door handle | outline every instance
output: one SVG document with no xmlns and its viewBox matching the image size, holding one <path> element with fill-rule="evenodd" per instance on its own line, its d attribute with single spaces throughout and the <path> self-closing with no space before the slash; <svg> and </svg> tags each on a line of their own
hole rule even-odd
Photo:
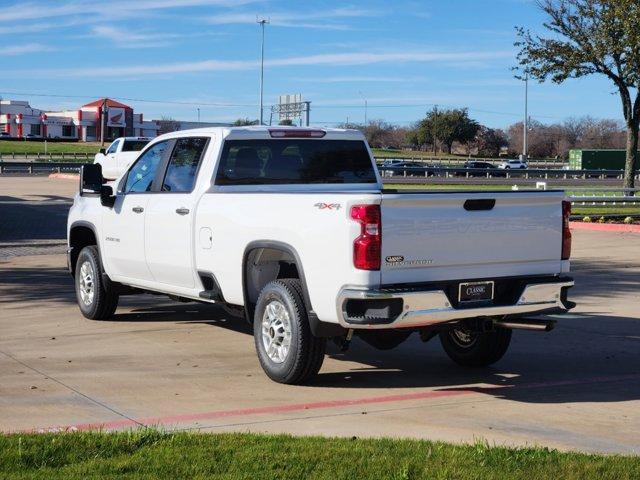
<svg viewBox="0 0 640 480">
<path fill-rule="evenodd" d="M 134 207 L 133 206 L 132 211 L 136 213 L 141 213 L 145 210 L 143 209 L 145 208 L 137 206 L 139 207 Z"/>
<path fill-rule="evenodd" d="M 188 214 L 190 210 L 186 208 L 179 208 L 175 210 L 176 213 L 180 215 L 186 215 Z"/>
</svg>

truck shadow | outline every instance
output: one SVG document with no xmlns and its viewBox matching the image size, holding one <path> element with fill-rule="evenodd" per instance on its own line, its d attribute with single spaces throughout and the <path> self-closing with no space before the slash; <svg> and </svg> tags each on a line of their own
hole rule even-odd
<svg viewBox="0 0 640 480">
<path fill-rule="evenodd" d="M 484 394 L 493 398 L 529 403 L 547 403 L 552 404 L 582 402 L 610 403 L 640 399 L 640 319 L 608 316 L 594 312 L 582 314 L 560 320 L 557 328 L 550 333 L 516 331 L 514 334 L 511 347 L 503 359 L 491 367 L 472 369 L 458 366 L 450 361 L 440 346 L 437 337 L 424 345 L 415 333 L 408 341 L 391 351 L 379 351 L 355 337 L 349 351 L 342 353 L 332 342 L 328 343 L 325 365 L 316 379 L 303 389 L 325 388 L 341 390 L 358 389 L 388 389 L 390 394 L 397 394 L 404 389 L 427 388 L 431 391 L 441 392 L 443 397 L 451 395 Z M 242 334 L 252 335 L 252 328 L 241 318 L 231 316 L 219 307 L 189 303 L 182 304 L 152 305 L 116 315 L 114 320 L 120 322 L 152 322 L 163 321 L 188 324 L 197 323 L 220 327 Z M 243 355 L 256 355 L 251 347 Z"/>
<path fill-rule="evenodd" d="M 43 203 L 29 201 L 16 197 L 0 196 L 0 242 L 27 242 L 31 240 L 66 240 L 66 227 L 67 217 L 71 204 L 68 198 L 51 195 L 47 195 L 40 199 Z"/>
<path fill-rule="evenodd" d="M 346 371 L 321 373 L 313 386 L 328 388 L 394 388 L 429 387 L 439 392 L 450 392 L 454 394 L 481 393 L 497 398 L 532 403 L 619 402 L 640 399 L 640 319 L 592 314 L 583 314 L 578 318 L 567 318 L 559 321 L 559 325 L 552 333 L 514 331 L 511 347 L 503 359 L 491 367 L 472 369 L 458 366 L 448 359 L 435 338 L 425 345 L 415 336 L 393 351 L 380 352 L 359 341 L 347 354 L 341 354 L 335 349 L 329 353 L 333 359 L 361 364 Z"/>
</svg>

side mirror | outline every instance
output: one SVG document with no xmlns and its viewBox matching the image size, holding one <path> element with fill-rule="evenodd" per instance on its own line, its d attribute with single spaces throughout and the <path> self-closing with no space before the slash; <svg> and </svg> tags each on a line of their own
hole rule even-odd
<svg viewBox="0 0 640 480">
<path fill-rule="evenodd" d="M 100 164 L 88 164 L 82 166 L 80 172 L 80 195 L 99 195 L 100 199 L 102 205 L 107 207 L 112 208 L 115 203 L 116 198 L 113 194 L 112 186 L 104 185 L 104 179 L 102 175 L 102 168 Z"/>
<path fill-rule="evenodd" d="M 88 164 L 82 166 L 80 170 L 80 195 L 91 194 L 100 194 L 104 180 L 102 173 L 102 168 L 100 164 Z"/>
<path fill-rule="evenodd" d="M 106 149 L 104 148 L 100 148 L 99 151 L 99 153 L 105 155 L 106 153 Z"/>
<path fill-rule="evenodd" d="M 116 197 L 113 193 L 112 187 L 104 184 L 101 188 L 100 195 L 101 204 L 106 207 L 113 208 L 115 203 Z"/>
</svg>

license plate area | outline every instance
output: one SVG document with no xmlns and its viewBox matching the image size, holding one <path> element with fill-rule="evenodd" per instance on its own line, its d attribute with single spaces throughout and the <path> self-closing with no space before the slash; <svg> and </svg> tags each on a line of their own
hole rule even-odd
<svg viewBox="0 0 640 480">
<path fill-rule="evenodd" d="M 481 282 L 468 282 L 459 284 L 458 295 L 458 302 L 460 305 L 464 305 L 486 303 L 491 303 L 494 298 L 494 281 L 483 281 Z"/>
</svg>

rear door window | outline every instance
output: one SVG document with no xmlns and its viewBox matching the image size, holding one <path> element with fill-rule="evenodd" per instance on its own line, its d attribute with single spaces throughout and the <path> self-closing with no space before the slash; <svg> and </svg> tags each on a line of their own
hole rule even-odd
<svg viewBox="0 0 640 480">
<path fill-rule="evenodd" d="M 269 140 L 231 140 L 225 141 L 216 177 L 216 185 L 308 184 L 376 183 L 377 179 L 371 158 L 363 141 L 341 140 L 273 139 Z"/>
<path fill-rule="evenodd" d="M 208 138 L 194 137 L 187 137 L 178 139 L 172 152 L 166 171 L 161 190 L 165 192 L 191 192 L 195 183 L 197 172 L 199 166 L 208 141 Z"/>
<path fill-rule="evenodd" d="M 149 143 L 149 140 L 125 140 L 122 148 L 122 152 L 132 152 L 139 151 L 143 150 L 145 146 Z"/>
</svg>

